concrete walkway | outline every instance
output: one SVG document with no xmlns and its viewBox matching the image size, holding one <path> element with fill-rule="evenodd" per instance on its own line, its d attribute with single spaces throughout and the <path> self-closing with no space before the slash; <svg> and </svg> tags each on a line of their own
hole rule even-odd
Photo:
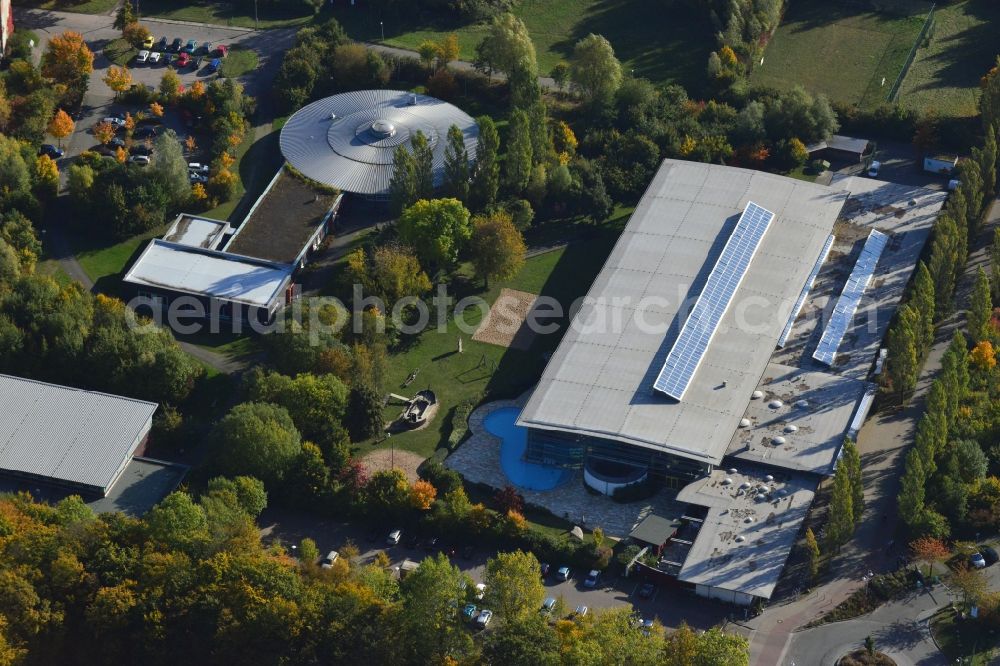
<svg viewBox="0 0 1000 666">
<path fill-rule="evenodd" d="M 866 511 L 854 537 L 834 560 L 828 582 L 801 599 L 770 608 L 748 624 L 751 631 L 751 663 L 760 666 L 789 663 L 785 656 L 791 631 L 835 607 L 863 585 L 861 578 L 868 571 L 880 572 L 890 570 L 895 562 L 895 555 L 887 545 L 897 528 L 896 503 L 904 454 L 912 442 L 915 425 L 923 413 L 925 395 L 941 367 L 941 361 L 956 328 L 964 325 L 964 309 L 959 309 L 937 328 L 934 344 L 923 367 L 914 395 L 904 409 L 881 411 L 866 422 L 859 434 L 858 445 L 862 458 Z M 956 289 L 955 302 L 962 308 L 966 306 L 976 270 L 988 260 L 988 249 L 994 229 L 1000 222 L 1000 202 L 994 201 L 988 220 L 971 246 L 972 250 L 963 276 Z"/>
</svg>

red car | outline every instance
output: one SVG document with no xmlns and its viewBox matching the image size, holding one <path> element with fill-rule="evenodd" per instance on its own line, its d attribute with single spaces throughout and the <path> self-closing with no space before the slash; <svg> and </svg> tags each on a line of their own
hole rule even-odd
<svg viewBox="0 0 1000 666">
<path fill-rule="evenodd" d="M 176 66 L 181 68 L 186 67 L 190 65 L 192 61 L 190 54 L 186 52 L 181 52 L 178 57 L 176 62 Z"/>
<path fill-rule="evenodd" d="M 228 54 L 228 46 L 224 45 L 218 45 L 213 55 L 218 58 L 225 58 Z"/>
</svg>

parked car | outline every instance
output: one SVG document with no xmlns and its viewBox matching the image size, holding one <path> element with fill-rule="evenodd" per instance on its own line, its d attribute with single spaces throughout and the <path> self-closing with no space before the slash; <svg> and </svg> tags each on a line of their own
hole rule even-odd
<svg viewBox="0 0 1000 666">
<path fill-rule="evenodd" d="M 168 39 L 165 35 L 156 42 L 155 49 L 159 51 L 165 51 L 168 47 Z"/>
<path fill-rule="evenodd" d="M 179 38 L 174 38 L 169 47 L 169 51 L 175 53 L 180 50 L 183 43 L 183 39 L 178 37 Z"/>
<path fill-rule="evenodd" d="M 183 49 L 184 53 L 193 54 L 198 47 L 196 40 L 191 39 L 187 41 L 187 42 Z"/>
<path fill-rule="evenodd" d="M 540 612 L 543 614 L 550 614 L 557 602 L 555 598 L 551 597 L 547 597 L 544 601 L 541 607 Z"/>
<path fill-rule="evenodd" d="M 220 45 L 215 48 L 214 55 L 219 58 L 223 58 L 227 57 L 228 53 L 228 46 L 224 45 Z"/>
<path fill-rule="evenodd" d="M 215 58 L 209 63 L 208 67 L 209 73 L 216 73 L 221 66 L 221 61 L 219 58 Z"/>
<path fill-rule="evenodd" d="M 108 147 L 112 149 L 123 148 L 126 146 L 125 142 L 122 138 L 118 137 L 114 137 L 107 143 Z"/>
<path fill-rule="evenodd" d="M 321 568 L 327 569 L 332 568 L 333 564 L 339 557 L 339 553 L 335 550 L 331 550 L 325 557 L 320 560 L 320 564 Z"/>
<path fill-rule="evenodd" d="M 492 618 L 493 612 L 487 609 L 482 609 L 476 619 L 476 623 L 477 627 L 482 629 L 486 627 Z"/>
<path fill-rule="evenodd" d="M 159 132 L 156 128 L 157 127 L 145 126 L 135 130 L 132 137 L 140 140 L 149 138 L 152 139 L 156 138 Z"/>
<path fill-rule="evenodd" d="M 599 580 L 600 574 L 599 570 L 591 570 L 586 578 L 584 582 L 584 586 L 588 588 L 592 588 L 596 587 Z"/>
<path fill-rule="evenodd" d="M 153 151 L 152 147 L 144 144 L 137 144 L 132 146 L 129 150 L 130 154 L 137 155 L 152 155 Z"/>
<path fill-rule="evenodd" d="M 136 57 L 136 64 L 146 64 L 148 61 L 150 56 L 150 52 L 146 50 L 140 50 Z"/>
<path fill-rule="evenodd" d="M 973 568 L 980 569 L 986 567 L 986 561 L 982 554 L 977 552 L 970 556 L 970 563 Z"/>
<path fill-rule="evenodd" d="M 483 583 L 479 583 L 475 586 L 476 590 L 475 597 L 477 600 L 481 600 L 485 597 L 486 589 L 486 585 Z"/>
<path fill-rule="evenodd" d="M 209 165 L 196 162 L 188 163 L 188 168 L 189 172 L 195 172 L 201 174 L 206 174 L 210 171 Z"/>
<path fill-rule="evenodd" d="M 982 555 L 988 567 L 1000 561 L 1000 557 L 995 549 L 989 546 L 984 545 L 980 547 L 979 551 Z"/>
<path fill-rule="evenodd" d="M 544 579 L 549 574 L 551 566 L 547 563 L 540 563 L 540 569 L 541 575 Z"/>
<path fill-rule="evenodd" d="M 472 621 L 476 615 L 478 608 L 475 604 L 469 603 L 465 605 L 462 611 L 463 618 L 467 621 Z"/>
<path fill-rule="evenodd" d="M 143 155 L 133 155 L 127 160 L 131 163 L 141 165 L 139 166 L 144 166 L 150 164 L 150 157 Z"/>
<path fill-rule="evenodd" d="M 206 184 L 208 180 L 207 176 L 192 172 L 189 172 L 189 182 L 193 183 L 197 183 Z"/>
<path fill-rule="evenodd" d="M 125 121 L 124 117 L 118 115 L 106 116 L 108 117 L 103 118 L 102 122 L 109 123 L 117 129 L 119 129 L 125 126 Z"/>
<path fill-rule="evenodd" d="M 204 55 L 208 55 L 212 50 L 213 46 L 211 42 L 206 41 L 202 45 L 200 52 Z"/>
<path fill-rule="evenodd" d="M 872 162 L 867 173 L 868 177 L 874 178 L 878 176 L 881 163 L 877 160 Z"/>
<path fill-rule="evenodd" d="M 192 60 L 190 55 L 186 52 L 182 52 L 178 57 L 176 64 L 177 67 L 186 67 L 191 64 Z"/>
<path fill-rule="evenodd" d="M 654 624 L 654 620 L 652 618 L 648 618 L 643 620 L 642 625 L 642 632 L 644 636 L 650 636 Z"/>
<path fill-rule="evenodd" d="M 165 66 L 169 66 L 176 61 L 178 55 L 169 53 L 165 53 L 163 56 L 163 62 Z"/>
<path fill-rule="evenodd" d="M 562 581 L 566 581 L 570 579 L 571 575 L 571 571 L 569 567 L 564 566 L 558 569 L 556 576 L 557 580 Z"/>
<path fill-rule="evenodd" d="M 655 585 L 650 582 L 645 582 L 640 588 L 638 594 L 640 598 L 647 599 L 653 596 L 655 589 Z"/>
<path fill-rule="evenodd" d="M 145 49 L 151 49 L 154 44 L 154 39 L 152 35 L 148 35 L 144 40 L 142 46 Z"/>
<path fill-rule="evenodd" d="M 573 618 L 580 618 L 584 617 L 588 614 L 589 610 L 588 606 L 584 605 L 580 605 L 576 607 L 576 608 L 573 614 Z"/>
<path fill-rule="evenodd" d="M 53 159 L 58 159 L 64 156 L 65 151 L 51 144 L 42 144 L 38 151 L 38 156 L 46 155 Z"/>
<path fill-rule="evenodd" d="M 149 64 L 154 65 L 161 63 L 162 54 L 158 52 L 152 52 L 149 57 Z"/>
<path fill-rule="evenodd" d="M 387 545 L 393 546 L 398 545 L 403 535 L 402 530 L 396 529 L 389 533 L 387 540 Z"/>
</svg>

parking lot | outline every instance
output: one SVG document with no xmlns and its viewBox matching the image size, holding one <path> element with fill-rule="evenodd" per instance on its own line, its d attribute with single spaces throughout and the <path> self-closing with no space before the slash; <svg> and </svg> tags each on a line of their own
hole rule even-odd
<svg viewBox="0 0 1000 666">
<path fill-rule="evenodd" d="M 37 63 L 49 38 L 69 29 L 80 32 L 95 55 L 94 66 L 73 135 L 62 142 L 66 152 L 60 167 L 82 151 L 92 148 L 96 143 L 91 130 L 105 116 L 136 110 L 114 103 L 114 92 L 102 80 L 111 64 L 102 52 L 104 46 L 121 35 L 113 26 L 113 17 L 68 13 L 26 8 L 15 8 L 15 22 L 20 26 L 33 30 L 40 38 L 34 52 Z M 283 53 L 294 41 L 294 29 L 285 29 L 256 32 L 252 30 L 173 22 L 144 18 L 140 21 L 148 27 L 157 41 L 166 36 L 168 44 L 175 39 L 196 41 L 199 46 L 207 42 L 215 45 L 238 46 L 255 50 L 259 58 L 258 70 L 240 78 L 250 96 L 259 96 L 268 90 Z M 134 83 L 157 87 L 167 67 L 162 61 L 157 65 L 129 63 L 129 69 Z M 217 75 L 209 71 L 207 59 L 200 68 L 185 67 L 177 71 L 185 88 L 198 80 L 208 83 Z M 183 128 L 168 117 L 164 120 L 167 126 L 180 132 Z"/>
<path fill-rule="evenodd" d="M 675 587 L 657 586 L 651 598 L 641 599 L 638 593 L 643 581 L 637 578 L 627 578 L 603 573 L 596 588 L 587 588 L 584 584 L 587 570 L 573 569 L 569 581 L 557 581 L 555 571 L 565 563 L 549 562 L 551 571 L 544 581 L 547 596 L 562 600 L 566 613 L 571 613 L 577 606 L 586 605 L 592 612 L 608 608 L 632 606 L 648 619 L 657 619 L 666 627 L 677 627 L 684 620 L 693 628 L 707 629 L 724 621 L 735 609 L 731 606 L 701 598 Z M 426 541 L 404 532 L 401 542 L 395 546 L 386 546 L 386 536 L 396 527 L 388 524 L 372 529 L 297 513 L 267 509 L 258 521 L 265 544 L 277 538 L 288 547 L 308 537 L 315 541 L 321 553 L 339 549 L 349 540 L 354 542 L 361 553 L 359 560 L 363 563 L 371 562 L 378 551 L 385 551 L 396 568 L 405 560 L 419 561 L 439 549 L 426 549 Z M 463 547 L 443 544 L 439 547 L 449 553 L 453 562 L 476 583 L 483 582 L 486 563 L 496 552 L 474 547 L 466 554 Z"/>
</svg>

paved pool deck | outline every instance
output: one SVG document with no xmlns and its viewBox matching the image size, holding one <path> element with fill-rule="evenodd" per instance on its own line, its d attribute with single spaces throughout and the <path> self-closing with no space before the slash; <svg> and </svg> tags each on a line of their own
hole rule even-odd
<svg viewBox="0 0 1000 666">
<path fill-rule="evenodd" d="M 655 511 L 659 515 L 670 516 L 683 510 L 683 505 L 674 501 L 672 492 L 662 491 L 645 500 L 625 504 L 616 502 L 603 495 L 594 494 L 585 487 L 581 470 L 574 470 L 566 482 L 549 491 L 519 490 L 527 503 L 545 508 L 556 515 L 588 529 L 600 526 L 608 536 L 623 538 L 648 514 Z M 469 419 L 470 437 L 445 460 L 445 465 L 461 474 L 467 481 L 485 484 L 498 489 L 511 483 L 502 470 L 500 456 L 501 439 L 488 431 L 485 426 L 485 418 L 494 411 L 511 407 L 522 408 L 530 396 L 530 391 L 515 399 L 494 401 L 480 406 L 471 413 Z"/>
</svg>

